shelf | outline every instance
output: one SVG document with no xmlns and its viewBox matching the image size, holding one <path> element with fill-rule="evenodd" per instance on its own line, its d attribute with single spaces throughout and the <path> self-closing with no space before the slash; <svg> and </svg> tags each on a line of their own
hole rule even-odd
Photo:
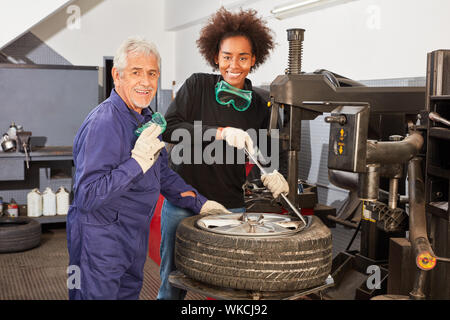
<svg viewBox="0 0 450 320">
<path fill-rule="evenodd" d="M 450 95 L 432 95 L 434 96 L 430 96 L 430 100 L 433 101 L 450 100 Z"/>
<path fill-rule="evenodd" d="M 32 150 L 29 154 L 30 158 L 30 161 L 55 161 L 68 160 L 72 160 L 72 147 L 68 146 L 58 146 L 54 147 L 43 147 L 37 148 L 39 147 L 32 148 Z M 18 151 L 14 152 L 5 152 L 1 151 L 0 154 L 0 158 L 19 159 L 25 160 L 25 153 L 19 152 Z"/>
<path fill-rule="evenodd" d="M 65 223 L 66 221 L 67 215 L 56 215 L 54 216 L 47 216 L 33 217 L 33 219 L 37 220 L 41 225 L 44 224 L 61 223 Z"/>
<path fill-rule="evenodd" d="M 436 177 L 444 178 L 449 179 L 450 177 L 450 170 L 443 169 L 437 166 L 433 165 L 430 164 L 428 167 L 427 173 Z"/>
<path fill-rule="evenodd" d="M 429 132 L 429 136 L 433 138 L 436 138 L 450 140 L 450 129 L 445 128 L 441 127 L 431 127 Z"/>
<path fill-rule="evenodd" d="M 426 211 L 434 215 L 444 219 L 449 220 L 448 207 L 448 202 L 433 202 L 426 204 Z"/>
</svg>

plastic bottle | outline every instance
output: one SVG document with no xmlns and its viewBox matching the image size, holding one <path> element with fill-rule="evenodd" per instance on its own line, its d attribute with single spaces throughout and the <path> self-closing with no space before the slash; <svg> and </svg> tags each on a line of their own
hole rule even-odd
<svg viewBox="0 0 450 320">
<path fill-rule="evenodd" d="M 46 216 L 52 216 L 56 215 L 56 196 L 54 192 L 52 191 L 50 187 L 47 187 L 43 193 L 42 197 L 43 199 L 43 215 Z"/>
<path fill-rule="evenodd" d="M 56 193 L 56 214 L 59 215 L 67 215 L 69 208 L 69 192 L 62 186 L 61 186 Z"/>
<path fill-rule="evenodd" d="M 43 211 L 43 207 L 42 200 L 43 202 L 42 196 L 38 189 L 36 188 L 35 188 L 27 194 L 27 216 L 32 217 L 38 217 L 42 215 Z"/>
<path fill-rule="evenodd" d="M 10 139 L 15 140 L 16 140 L 16 136 L 17 128 L 14 122 L 12 122 L 7 132 L 7 133 L 10 138 Z"/>
</svg>

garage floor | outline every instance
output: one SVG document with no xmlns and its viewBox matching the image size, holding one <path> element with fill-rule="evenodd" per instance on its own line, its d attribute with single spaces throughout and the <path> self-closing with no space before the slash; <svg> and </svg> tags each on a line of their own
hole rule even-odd
<svg viewBox="0 0 450 320">
<path fill-rule="evenodd" d="M 19 253 L 0 254 L 0 300 L 67 300 L 67 294 L 66 281 L 67 277 L 66 270 L 68 263 L 68 258 L 65 227 L 43 228 L 41 245 L 34 249 Z M 140 297 L 141 300 L 152 300 L 156 298 L 160 282 L 159 275 L 159 267 L 149 258 L 146 263 L 144 270 L 144 282 Z M 352 236 L 354 231 L 341 226 L 331 229 L 333 236 L 333 258 L 339 252 L 345 250 Z M 186 300 L 204 299 L 206 297 L 189 292 Z M 352 249 L 359 249 L 359 236 L 355 239 Z"/>
<path fill-rule="evenodd" d="M 64 227 L 48 229 L 43 229 L 41 244 L 39 247 L 20 253 L 16 253 L 0 254 L 0 300 L 67 300 L 66 271 L 69 259 L 67 249 L 66 232 Z M 143 300 L 153 300 L 156 298 L 160 283 L 159 274 L 159 266 L 148 258 L 144 268 L 144 282 L 140 297 Z M 206 298 L 197 294 L 188 293 L 186 300 L 201 299 Z"/>
</svg>

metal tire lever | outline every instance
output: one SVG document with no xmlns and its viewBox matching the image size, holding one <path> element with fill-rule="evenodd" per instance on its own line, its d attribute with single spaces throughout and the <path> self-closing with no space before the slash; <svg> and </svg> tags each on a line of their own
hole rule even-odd
<svg viewBox="0 0 450 320">
<path fill-rule="evenodd" d="M 305 226 L 307 225 L 307 222 L 298 210 L 282 192 L 280 195 L 283 199 L 288 205 L 295 214 L 301 219 Z M 249 158 L 255 163 L 260 170 L 262 174 L 267 174 L 267 172 L 261 165 L 257 159 L 248 151 L 247 147 L 244 148 L 244 149 Z"/>
</svg>

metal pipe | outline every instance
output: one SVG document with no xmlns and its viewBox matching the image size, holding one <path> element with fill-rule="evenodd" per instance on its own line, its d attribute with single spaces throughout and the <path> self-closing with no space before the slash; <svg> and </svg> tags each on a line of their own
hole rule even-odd
<svg viewBox="0 0 450 320">
<path fill-rule="evenodd" d="M 397 208 L 398 188 L 399 184 L 399 180 L 394 178 L 391 178 L 389 182 L 389 196 L 388 205 L 390 209 L 395 209 Z"/>
<path fill-rule="evenodd" d="M 381 163 L 385 164 L 396 163 L 406 163 L 421 151 L 424 140 L 421 134 L 417 132 L 414 132 L 401 141 L 377 142 L 379 141 L 368 140 L 367 145 L 367 163 Z"/>
<path fill-rule="evenodd" d="M 336 186 L 340 188 L 352 191 L 357 191 L 359 187 L 359 180 L 358 173 L 337 170 L 333 169 L 328 169 L 328 178 L 331 183 Z M 380 177 L 383 177 L 397 180 L 397 193 L 398 191 L 398 181 L 403 175 L 403 165 L 399 164 L 391 164 L 389 165 L 380 165 Z"/>
<path fill-rule="evenodd" d="M 365 173 L 359 173 L 359 179 L 360 183 L 359 186 L 358 197 L 362 200 L 373 202 L 378 201 L 379 187 L 379 180 L 380 176 L 379 172 L 380 164 L 370 164 L 366 166 L 367 170 Z"/>
<path fill-rule="evenodd" d="M 413 245 L 417 239 L 422 238 L 428 239 L 427 238 L 425 208 L 425 187 L 423 178 L 421 165 L 422 161 L 420 157 L 416 157 L 411 159 L 408 166 L 408 184 L 409 206 L 410 213 L 409 216 L 410 240 Z"/>
<path fill-rule="evenodd" d="M 413 291 L 410 294 L 411 298 L 416 299 L 425 299 L 424 291 L 426 276 L 426 270 L 430 270 L 434 268 L 435 262 L 428 267 L 424 267 L 423 263 L 421 264 L 423 257 L 435 257 L 434 253 L 432 249 L 427 235 L 425 209 L 425 186 L 422 171 L 422 159 L 418 157 L 415 157 L 409 161 L 408 170 L 408 183 L 409 205 L 409 235 L 411 244 L 416 257 L 415 259 L 417 267 L 415 283 Z"/>
<path fill-rule="evenodd" d="M 358 173 L 329 169 L 328 172 L 329 181 L 334 185 L 340 188 L 353 191 L 357 191 L 359 186 L 358 184 L 359 180 L 358 177 Z"/>
<path fill-rule="evenodd" d="M 358 225 L 355 223 L 350 222 L 346 220 L 340 219 L 336 217 L 331 215 L 327 215 L 327 219 L 332 220 L 332 221 L 350 228 L 354 229 L 358 228 Z"/>
<path fill-rule="evenodd" d="M 414 287 L 412 291 L 409 293 L 410 299 L 415 300 L 424 300 L 426 297 L 424 293 L 424 291 L 426 280 L 426 275 L 427 277 L 426 271 L 420 270 L 417 271 L 415 278 Z"/>
<path fill-rule="evenodd" d="M 386 178 L 393 179 L 391 178 L 399 179 L 403 177 L 403 171 L 404 165 L 402 164 L 380 164 L 380 176 Z"/>
</svg>

